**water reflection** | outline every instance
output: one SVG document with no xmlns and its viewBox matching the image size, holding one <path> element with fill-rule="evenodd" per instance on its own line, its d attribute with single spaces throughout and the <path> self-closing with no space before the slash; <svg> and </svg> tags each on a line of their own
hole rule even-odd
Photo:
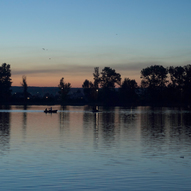
<svg viewBox="0 0 191 191">
<path fill-rule="evenodd" d="M 98 112 L 94 113 L 93 117 L 94 115 L 94 131 L 98 131 L 99 129 L 99 119 L 100 113 L 96 113 Z"/>
<path fill-rule="evenodd" d="M 182 111 L 182 109 L 178 108 L 176 108 L 176 112 L 172 113 L 169 114 L 169 141 L 170 143 L 174 143 L 173 145 L 177 145 L 175 146 L 170 145 L 170 149 L 174 151 L 175 152 L 180 152 L 182 149 L 183 146 L 186 153 L 187 152 L 189 151 L 189 147 L 187 146 L 191 145 L 191 114 L 190 112 Z"/>
<path fill-rule="evenodd" d="M 148 108 L 143 108 L 143 112 L 141 114 L 141 137 L 143 149 L 143 153 L 148 156 L 153 155 L 151 156 L 161 155 L 159 156 L 166 154 L 165 151 L 164 149 L 163 151 L 163 147 L 165 144 L 166 139 L 165 138 L 166 134 L 165 123 L 166 123 L 165 119 L 165 115 L 163 115 L 162 109 L 158 110 L 155 110 L 155 108 L 151 108 L 149 114 L 146 112 L 144 112 L 144 110 L 148 110 Z"/>
<path fill-rule="evenodd" d="M 115 114 L 113 108 L 111 108 L 111 113 L 109 112 L 103 113 L 101 117 L 101 126 L 100 128 L 104 143 L 108 148 L 112 147 L 115 139 L 115 125 L 118 125 L 115 122 Z"/>
<path fill-rule="evenodd" d="M 94 118 L 94 145 L 97 150 L 99 143 L 99 119 L 100 113 L 95 113 L 93 114 Z"/>
<path fill-rule="evenodd" d="M 136 128 L 136 123 L 137 115 L 132 111 L 136 109 L 134 108 L 128 108 L 122 109 L 118 107 L 109 107 L 111 108 L 105 107 L 100 107 L 99 110 L 101 112 L 91 112 L 92 108 L 88 106 L 86 106 L 85 108 L 84 106 L 83 119 L 83 131 L 84 137 L 87 137 L 91 135 L 91 134 L 93 130 L 94 136 L 94 144 L 97 149 L 100 144 L 105 147 L 108 148 L 116 147 L 120 141 L 121 137 L 125 136 L 126 137 L 131 136 L 132 132 L 132 129 Z"/>
<path fill-rule="evenodd" d="M 10 146 L 10 113 L 8 112 L 3 112 L 1 113 L 0 114 L 0 150 L 1 154 L 4 154 L 4 150 L 5 151 L 9 150 Z M 11 108 L 7 108 L 5 109 L 10 109 Z M 6 108 L 2 108 L 4 109 Z"/>
<path fill-rule="evenodd" d="M 23 135 L 23 139 L 27 138 L 26 137 L 27 121 L 27 112 L 23 112 L 23 131 L 22 129 Z"/>
<path fill-rule="evenodd" d="M 99 124 L 99 128 L 100 134 L 102 138 L 102 144 L 104 144 L 106 148 L 110 148 L 115 147 L 118 139 L 119 139 L 120 135 L 120 116 L 119 111 L 117 107 L 105 108 L 103 106 L 102 110 L 105 112 L 101 113 L 98 113 L 97 120 L 99 120 L 99 122 L 96 122 Z"/>
<path fill-rule="evenodd" d="M 62 131 L 64 127 L 68 127 L 69 126 L 70 116 L 69 107 L 67 106 L 61 106 L 60 109 L 60 111 L 64 111 L 62 112 L 57 113 L 59 114 L 60 128 L 61 132 Z"/>
<path fill-rule="evenodd" d="M 64 137 L 68 138 L 70 130 L 70 114 L 69 110 L 70 110 L 68 106 L 61 106 L 59 110 L 62 111 L 58 113 L 59 121 L 59 132 L 60 136 L 66 138 Z M 65 145 L 60 146 L 63 147 L 65 147 Z"/>
<path fill-rule="evenodd" d="M 15 107 L 18 109 L 19 109 L 23 110 L 22 117 L 22 134 L 23 140 L 25 140 L 27 135 L 27 112 L 28 114 L 27 110 L 30 110 L 31 106 L 29 105 L 23 104 L 25 105 L 19 105 Z"/>
<path fill-rule="evenodd" d="M 23 105 L 16 105 L 15 108 L 18 109 L 24 110 L 28 110 L 33 106 L 29 105 L 25 105 L 27 104 Z"/>
<path fill-rule="evenodd" d="M 124 108 L 126 109 L 122 109 L 127 111 L 129 112 L 124 112 L 121 116 L 120 114 L 120 119 L 121 123 L 128 124 L 126 125 L 130 125 L 135 121 L 136 117 L 136 114 L 132 112 L 138 108 Z"/>
<path fill-rule="evenodd" d="M 151 111 L 148 115 L 148 113 L 143 111 L 141 114 L 141 128 L 143 135 L 144 133 L 147 134 L 149 137 L 149 139 L 154 139 L 156 138 L 165 136 L 165 120 L 165 116 L 162 111 L 162 107 L 160 110 L 155 110 L 153 107 L 150 111 Z M 156 112 L 154 111 L 158 111 Z"/>
<path fill-rule="evenodd" d="M 191 144 L 191 138 L 190 140 L 191 132 L 191 123 L 190 112 L 186 112 L 186 111 L 179 108 L 175 108 L 171 109 L 167 108 L 142 108 L 142 111 L 140 115 L 141 117 L 141 137 L 143 149 L 144 154 L 148 155 L 159 156 L 163 156 L 168 155 L 169 151 L 174 152 L 180 155 L 179 151 L 182 150 L 182 147 L 185 142 L 185 140 L 187 144 Z M 185 150 L 188 147 L 184 147 Z"/>
<path fill-rule="evenodd" d="M 19 106 L 17 110 L 15 106 L 9 109 L 14 111 L 7 110 L 0 112 L 0 153 L 8 153 L 0 158 L 0 175 L 2 179 L 0 186 L 0 190 L 25 190 L 29 189 L 38 190 L 129 190 L 189 190 L 191 185 L 189 180 L 191 175 L 190 169 L 191 153 L 190 155 L 191 143 L 191 112 L 183 109 L 175 108 L 155 108 L 145 107 L 123 108 L 118 107 L 108 108 L 100 107 L 100 112 L 96 113 L 92 112 L 92 108 L 80 106 L 76 107 L 72 106 L 68 106 L 64 107 L 56 106 L 59 111 L 55 114 L 46 114 L 43 112 L 44 106 L 33 106 L 29 108 Z M 184 159 L 179 157 L 184 155 Z"/>
</svg>

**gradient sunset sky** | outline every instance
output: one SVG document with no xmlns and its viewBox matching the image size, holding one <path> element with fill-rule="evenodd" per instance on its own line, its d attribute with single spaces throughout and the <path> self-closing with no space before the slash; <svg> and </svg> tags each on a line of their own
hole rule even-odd
<svg viewBox="0 0 191 191">
<path fill-rule="evenodd" d="M 27 82 L 28 86 L 58 86 L 60 79 L 64 77 L 65 82 L 70 82 L 72 87 L 81 87 L 85 79 L 93 80 L 94 67 L 99 67 L 100 71 L 106 66 L 113 68 L 122 75 L 122 79 L 128 77 L 136 80 L 139 84 L 141 69 L 155 64 L 159 64 L 165 67 L 170 66 L 183 66 L 191 63 L 191 0 L 1 0 L 0 5 L 1 9 L 0 14 L 1 31 L 0 52 L 0 64 L 6 63 L 11 65 L 13 86 L 19 86 L 24 74 L 27 78 Z"/>
</svg>

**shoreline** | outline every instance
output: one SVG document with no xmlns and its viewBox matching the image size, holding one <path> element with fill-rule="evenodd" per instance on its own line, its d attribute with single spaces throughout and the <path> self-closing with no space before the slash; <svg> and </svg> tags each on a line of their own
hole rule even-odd
<svg viewBox="0 0 191 191">
<path fill-rule="evenodd" d="M 63 104 L 59 102 L 26 102 L 28 103 L 20 102 L 8 102 L 6 103 L 0 103 L 0 107 L 3 106 L 20 105 L 26 106 L 29 105 L 42 105 L 47 106 L 45 105 L 50 105 L 55 106 L 53 105 L 68 106 L 84 106 L 86 105 L 91 106 L 95 106 L 112 107 L 141 107 L 139 106 L 148 107 L 184 107 L 190 109 L 191 109 L 190 105 L 186 104 L 163 104 L 149 103 L 129 104 L 110 104 L 98 103 L 94 103 L 80 102 L 82 103 L 76 102 L 68 102 L 64 104 Z"/>
</svg>

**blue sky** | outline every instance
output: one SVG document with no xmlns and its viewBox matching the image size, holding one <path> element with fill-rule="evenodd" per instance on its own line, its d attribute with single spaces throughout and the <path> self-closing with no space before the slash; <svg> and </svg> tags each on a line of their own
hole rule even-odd
<svg viewBox="0 0 191 191">
<path fill-rule="evenodd" d="M 86 78 L 92 81 L 92 74 L 95 67 L 100 67 L 100 71 L 106 66 L 111 67 L 121 74 L 123 78 L 128 77 L 139 82 L 141 69 L 154 64 L 159 64 L 165 66 L 174 66 L 191 64 L 191 0 L 24 0 L 5 0 L 7 1 L 0 1 L 1 12 L 0 10 L 1 35 L 0 48 L 0 62 L 10 64 L 11 66 L 13 85 L 19 85 L 22 79 L 22 75 L 26 75 L 29 87 L 33 85 L 40 86 L 57 86 L 62 77 L 74 87 L 80 86 Z"/>
</svg>

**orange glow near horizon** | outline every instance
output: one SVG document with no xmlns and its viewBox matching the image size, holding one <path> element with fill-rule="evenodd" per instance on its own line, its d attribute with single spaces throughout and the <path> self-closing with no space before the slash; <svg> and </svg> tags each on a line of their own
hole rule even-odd
<svg viewBox="0 0 191 191">
<path fill-rule="evenodd" d="M 47 79 L 38 77 L 39 78 L 30 78 L 28 79 L 27 77 L 27 84 L 28 86 L 45 87 L 58 87 L 59 83 L 61 78 L 52 78 L 48 80 Z M 65 83 L 70 83 L 72 88 L 81 88 L 83 83 L 86 80 L 84 79 L 89 79 L 87 80 L 93 81 L 92 79 L 88 78 L 84 78 L 82 77 L 77 80 L 72 78 L 67 78 L 65 81 L 64 79 Z M 18 78 L 12 78 L 12 86 L 21 86 L 22 79 Z M 137 84 L 140 85 L 140 81 L 137 81 L 136 79 Z M 122 81 L 123 83 L 123 78 Z"/>
<path fill-rule="evenodd" d="M 58 87 L 59 83 L 60 83 L 60 79 L 63 77 L 61 76 L 54 76 L 50 78 L 48 77 L 37 77 L 27 76 L 27 85 L 29 86 L 46 87 Z M 84 76 L 75 76 L 77 77 L 66 76 L 64 77 L 63 75 L 64 79 L 65 84 L 66 83 L 70 83 L 72 88 L 81 88 L 84 81 L 87 79 L 91 81 L 92 81 L 92 76 L 90 77 L 85 78 Z M 12 86 L 21 86 L 22 78 L 23 77 L 13 76 L 12 77 Z"/>
<path fill-rule="evenodd" d="M 69 75 L 65 75 L 61 76 L 60 74 L 46 75 L 45 74 L 41 75 L 34 75 L 36 74 L 30 75 L 26 75 L 27 79 L 26 78 L 28 87 L 29 86 L 46 87 L 58 87 L 61 78 L 64 77 L 64 82 L 66 83 L 70 83 L 72 88 L 81 88 L 83 83 L 86 79 L 93 82 L 93 77 L 92 73 L 88 74 L 87 73 L 83 75 L 75 75 L 74 73 L 74 76 Z M 138 85 L 140 85 L 140 80 L 141 82 L 140 76 L 135 72 L 134 74 L 133 72 L 130 74 L 124 74 L 124 71 L 120 71 L 118 72 L 123 75 L 121 75 L 122 80 L 121 80 L 123 83 L 124 78 L 128 78 L 132 80 L 135 79 Z M 12 86 L 21 86 L 22 78 L 22 76 L 18 75 L 13 75 L 11 76 L 12 82 Z"/>
</svg>

